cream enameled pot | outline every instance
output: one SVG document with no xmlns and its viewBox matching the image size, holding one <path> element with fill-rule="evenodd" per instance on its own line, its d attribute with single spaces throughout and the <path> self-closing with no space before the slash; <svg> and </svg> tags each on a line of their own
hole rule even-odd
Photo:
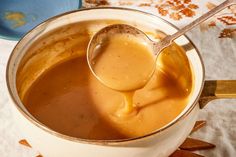
<svg viewBox="0 0 236 157">
<path fill-rule="evenodd" d="M 38 150 L 44 157 L 63 157 L 67 156 L 74 157 L 80 157 L 78 156 L 89 157 L 141 157 L 145 156 L 150 157 L 165 157 L 173 153 L 189 134 L 195 123 L 200 108 L 202 107 L 210 100 L 218 98 L 235 98 L 236 94 L 236 81 L 204 81 L 204 67 L 199 53 L 197 49 L 186 36 L 182 36 L 174 41 L 185 49 L 187 57 L 191 65 L 195 79 L 192 95 L 186 108 L 179 116 L 166 126 L 152 133 L 145 136 L 133 139 L 117 140 L 107 140 L 101 141 L 80 139 L 63 135 L 50 129 L 39 122 L 27 112 L 19 97 L 16 86 L 16 78 L 18 67 L 26 53 L 27 49 L 39 38 L 46 34 L 46 33 L 59 27 L 73 23 L 81 22 L 89 20 L 110 19 L 126 21 L 135 25 L 143 25 L 154 28 L 158 28 L 166 34 L 171 34 L 177 31 L 177 28 L 160 18 L 150 14 L 135 10 L 120 8 L 98 8 L 94 9 L 87 9 L 66 13 L 52 18 L 41 24 L 28 33 L 25 37 L 21 39 L 14 49 L 10 57 L 7 68 L 6 77 L 8 89 L 12 104 L 12 107 L 16 122 L 24 135 L 34 149 Z"/>
</svg>

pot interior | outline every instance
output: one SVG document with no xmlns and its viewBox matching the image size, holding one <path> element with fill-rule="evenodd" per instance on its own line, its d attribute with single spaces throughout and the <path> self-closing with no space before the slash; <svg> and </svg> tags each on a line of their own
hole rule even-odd
<svg viewBox="0 0 236 157">
<path fill-rule="evenodd" d="M 102 8 L 98 9 L 92 9 L 73 12 L 60 16 L 55 17 L 41 24 L 26 35 L 16 46 L 10 59 L 7 74 L 7 79 L 11 94 L 17 105 L 25 114 L 39 123 L 42 124 L 30 114 L 22 103 L 22 100 L 27 96 L 27 92 L 36 80 L 47 71 L 57 65 L 70 59 L 86 55 L 87 44 L 94 33 L 106 26 L 110 24 L 125 23 L 136 27 L 146 32 L 151 39 L 157 41 L 164 37 L 167 34 L 173 34 L 177 29 L 165 21 L 155 16 L 145 13 L 128 9 L 108 8 Z M 184 116 L 196 103 L 201 91 L 203 85 L 204 73 L 203 66 L 199 55 L 196 49 L 190 41 L 184 36 L 182 36 L 175 40 L 175 44 L 168 48 L 169 52 L 164 52 L 158 57 L 157 66 L 170 75 L 178 80 L 179 84 L 183 89 L 188 89 L 191 85 L 191 96 L 188 101 L 188 103 L 181 113 L 168 124 L 159 129 L 163 129 L 174 123 L 180 118 Z M 78 45 L 85 45 L 78 48 Z M 48 47 L 46 52 L 44 47 Z M 177 53 L 167 53 L 172 51 Z M 181 51 L 176 51 L 178 49 Z"/>
</svg>

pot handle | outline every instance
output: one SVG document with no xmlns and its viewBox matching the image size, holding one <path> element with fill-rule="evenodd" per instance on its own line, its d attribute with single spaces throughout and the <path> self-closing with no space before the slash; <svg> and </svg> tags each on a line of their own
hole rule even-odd
<svg viewBox="0 0 236 157">
<path fill-rule="evenodd" d="M 225 99 L 232 98 L 236 98 L 236 80 L 206 80 L 204 86 L 200 99 L 199 100 L 200 108 L 202 108 L 209 102 L 216 99 L 222 99 L 227 98 Z"/>
</svg>

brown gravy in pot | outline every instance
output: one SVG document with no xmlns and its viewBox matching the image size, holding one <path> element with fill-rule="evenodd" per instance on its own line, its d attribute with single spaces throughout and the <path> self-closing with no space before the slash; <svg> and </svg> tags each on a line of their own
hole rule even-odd
<svg viewBox="0 0 236 157">
<path fill-rule="evenodd" d="M 142 136 L 154 131 L 166 125 L 178 116 L 187 105 L 192 85 L 191 79 L 186 85 L 186 82 L 182 83 L 179 81 L 187 81 L 181 77 L 174 75 L 170 68 L 171 58 L 165 58 L 168 53 L 168 49 L 160 58 L 165 61 L 169 61 L 165 68 L 164 62 L 161 67 L 157 69 L 149 82 L 141 89 L 136 91 L 133 97 L 133 102 L 140 110 L 133 116 L 129 116 L 124 118 L 120 118 L 115 115 L 116 111 L 124 107 L 124 98 L 122 94 L 107 87 L 100 83 L 91 73 L 87 63 L 85 55 L 81 55 L 67 60 L 56 65 L 47 70 L 35 81 L 27 91 L 27 93 L 23 98 L 23 102 L 28 110 L 34 117 L 47 126 L 52 129 L 59 132 L 70 136 L 88 139 L 121 139 Z M 181 49 L 173 49 L 182 55 Z M 174 68 L 179 67 L 175 64 Z M 84 49 L 84 54 L 86 53 Z"/>
</svg>

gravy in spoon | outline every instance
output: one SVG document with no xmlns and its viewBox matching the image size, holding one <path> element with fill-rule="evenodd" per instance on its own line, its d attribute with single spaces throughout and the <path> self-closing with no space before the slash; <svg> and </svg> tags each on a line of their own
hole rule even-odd
<svg viewBox="0 0 236 157">
<path fill-rule="evenodd" d="M 150 71 L 154 70 L 155 64 L 155 60 L 149 47 L 143 42 L 136 37 L 131 35 L 121 34 L 115 34 L 111 36 L 94 50 L 94 54 L 99 54 L 93 58 L 92 63 L 92 68 L 95 75 L 98 79 L 100 81 L 106 86 L 110 88 L 121 92 L 124 96 L 124 108 L 117 112 L 119 117 L 124 116 L 133 112 L 137 112 L 132 100 L 135 90 L 142 88 L 147 82 L 151 76 Z"/>
</svg>

